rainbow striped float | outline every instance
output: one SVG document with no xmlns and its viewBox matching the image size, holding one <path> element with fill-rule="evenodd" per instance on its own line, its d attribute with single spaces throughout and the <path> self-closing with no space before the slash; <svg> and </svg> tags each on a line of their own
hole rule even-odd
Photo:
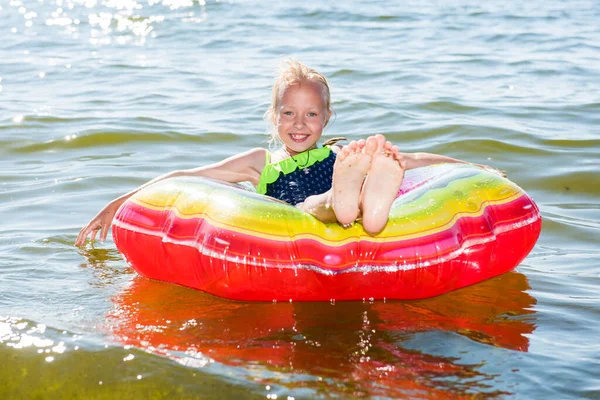
<svg viewBox="0 0 600 400">
<path fill-rule="evenodd" d="M 138 273 L 149 278 L 176 283 L 226 298 L 250 301 L 319 301 L 375 299 L 415 299 L 436 296 L 492 277 L 514 269 L 532 249 L 540 234 L 541 220 L 538 207 L 523 190 L 508 180 L 483 169 L 463 164 L 441 164 L 408 171 L 386 227 L 379 235 L 369 237 L 358 223 L 346 229 L 337 224 L 324 224 L 296 208 L 241 187 L 201 178 L 174 178 L 158 182 L 133 195 L 119 210 L 113 224 L 113 236 L 118 249 Z"/>
</svg>

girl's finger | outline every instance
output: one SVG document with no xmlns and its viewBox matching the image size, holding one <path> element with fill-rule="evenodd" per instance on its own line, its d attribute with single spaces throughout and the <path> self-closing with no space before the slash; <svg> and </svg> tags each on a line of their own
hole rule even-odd
<svg viewBox="0 0 600 400">
<path fill-rule="evenodd" d="M 77 245 L 81 245 L 85 243 L 85 240 L 89 233 L 89 228 L 87 225 L 85 228 L 81 229 L 81 230 L 77 238 L 76 243 Z"/>
<path fill-rule="evenodd" d="M 108 234 L 108 229 L 109 231 L 110 224 L 106 224 L 102 226 L 101 234 L 100 239 L 103 243 L 106 239 Z"/>
<path fill-rule="evenodd" d="M 90 239 L 91 242 L 95 241 L 95 238 L 98 231 L 97 229 L 93 228 L 91 232 Z"/>
<path fill-rule="evenodd" d="M 83 230 L 81 230 L 78 235 L 75 242 L 75 245 L 81 245 L 81 235 L 82 237 Z"/>
</svg>

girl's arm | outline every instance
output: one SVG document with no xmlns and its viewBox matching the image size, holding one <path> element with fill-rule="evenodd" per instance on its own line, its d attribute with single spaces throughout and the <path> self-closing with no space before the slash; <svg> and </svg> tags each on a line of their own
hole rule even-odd
<svg viewBox="0 0 600 400">
<path fill-rule="evenodd" d="M 150 185 L 168 178 L 186 176 L 193 176 L 206 177 L 225 181 L 233 183 L 249 181 L 256 186 L 265 163 L 266 153 L 266 149 L 256 148 L 228 158 L 220 162 L 206 166 L 184 170 L 176 170 L 160 176 L 121 196 L 108 203 L 80 232 L 76 240 L 75 244 L 79 246 L 84 244 L 88 234 L 91 240 L 95 240 L 96 235 L 100 230 L 100 240 L 104 241 L 106 238 L 113 219 L 120 206 L 128 199 L 136 193 Z"/>
<path fill-rule="evenodd" d="M 468 162 L 437 154 L 427 153 L 400 153 L 401 157 L 406 163 L 406 170 L 442 163 L 455 163 L 470 164 L 490 171 L 500 175 L 506 177 L 504 173 L 494 168 L 485 165 Z"/>
</svg>

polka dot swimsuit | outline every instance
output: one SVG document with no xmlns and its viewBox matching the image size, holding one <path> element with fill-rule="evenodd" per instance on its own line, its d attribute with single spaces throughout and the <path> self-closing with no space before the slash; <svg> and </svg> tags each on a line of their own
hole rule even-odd
<svg viewBox="0 0 600 400">
<path fill-rule="evenodd" d="M 266 195 L 279 199 L 293 205 L 303 202 L 309 196 L 323 193 L 329 190 L 332 186 L 333 167 L 336 159 L 336 154 L 332 151 L 329 156 L 321 161 L 304 168 L 300 164 L 295 171 L 287 174 L 280 172 L 278 179 L 274 182 L 267 185 Z"/>
</svg>

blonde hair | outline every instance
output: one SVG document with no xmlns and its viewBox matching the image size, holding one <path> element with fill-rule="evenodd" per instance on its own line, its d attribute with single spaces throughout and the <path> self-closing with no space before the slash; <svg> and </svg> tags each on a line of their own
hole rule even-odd
<svg viewBox="0 0 600 400">
<path fill-rule="evenodd" d="M 277 125 L 277 111 L 280 105 L 280 102 L 284 92 L 290 85 L 302 83 L 304 81 L 311 81 L 322 84 L 322 96 L 328 116 L 325 122 L 325 127 L 329 121 L 329 116 L 332 112 L 330 90 L 326 77 L 315 70 L 293 59 L 287 59 L 282 64 L 279 76 L 275 80 L 272 90 L 272 99 L 271 104 L 265 115 L 265 119 L 271 126 L 271 142 L 278 140 L 276 125 Z"/>
</svg>

